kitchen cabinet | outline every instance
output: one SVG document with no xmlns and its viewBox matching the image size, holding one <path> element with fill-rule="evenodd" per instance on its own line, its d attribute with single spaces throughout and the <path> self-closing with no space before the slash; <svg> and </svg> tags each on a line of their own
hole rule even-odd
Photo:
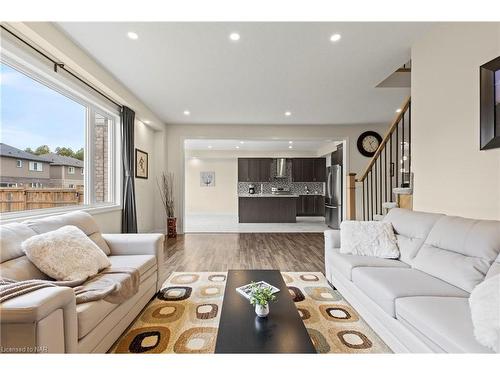
<svg viewBox="0 0 500 375">
<path fill-rule="evenodd" d="M 238 182 L 269 182 L 271 179 L 271 172 L 272 158 L 238 158 Z"/>
<path fill-rule="evenodd" d="M 238 211 L 239 219 L 239 223 L 295 223 L 297 214 L 296 207 L 297 197 L 282 197 L 278 196 L 274 197 L 239 197 L 239 206 Z"/>
<path fill-rule="evenodd" d="M 292 180 L 295 182 L 326 182 L 326 158 L 292 158 Z"/>
<path fill-rule="evenodd" d="M 297 216 L 324 216 L 325 212 L 325 203 L 324 196 L 320 195 L 300 195 L 297 201 Z"/>
</svg>

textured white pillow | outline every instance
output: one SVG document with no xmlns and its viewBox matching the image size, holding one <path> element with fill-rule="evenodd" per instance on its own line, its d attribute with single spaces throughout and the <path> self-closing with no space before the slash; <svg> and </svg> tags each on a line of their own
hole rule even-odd
<svg viewBox="0 0 500 375">
<path fill-rule="evenodd" d="M 47 275 L 56 280 L 78 280 L 87 278 L 95 275 L 101 270 L 112 265 L 104 253 L 83 231 L 74 226 L 65 226 L 56 230 L 33 236 L 23 242 L 22 245 L 23 250 L 30 261 L 38 268 Z"/>
<path fill-rule="evenodd" d="M 499 351 L 500 347 L 499 339 L 500 331 L 500 274 L 487 279 L 476 286 L 473 290 L 469 298 L 469 302 L 475 338 L 481 344 L 495 351 Z"/>
<path fill-rule="evenodd" d="M 399 250 L 397 244 L 397 240 L 391 224 L 387 222 L 371 221 L 343 221 L 340 226 L 340 230 L 341 244 L 340 253 L 367 256 L 373 256 L 382 258 L 395 259 L 399 258 Z"/>
</svg>

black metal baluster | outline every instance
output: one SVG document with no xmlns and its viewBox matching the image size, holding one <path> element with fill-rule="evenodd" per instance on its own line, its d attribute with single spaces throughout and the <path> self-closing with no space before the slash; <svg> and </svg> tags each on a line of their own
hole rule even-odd
<svg viewBox="0 0 500 375">
<path fill-rule="evenodd" d="M 400 168 L 399 165 L 399 140 L 399 121 L 396 127 L 396 146 L 395 153 L 396 151 L 395 160 L 395 186 L 398 187 L 399 187 L 399 182 L 398 180 Z"/>
<path fill-rule="evenodd" d="M 365 180 L 363 180 L 362 183 L 362 196 L 363 212 L 363 220 L 366 220 L 365 215 Z"/>
<path fill-rule="evenodd" d="M 388 188 L 387 179 L 387 144 L 385 144 L 384 147 L 384 186 L 385 202 L 387 202 L 387 186 Z"/>
<path fill-rule="evenodd" d="M 393 133 L 391 133 L 390 136 L 389 140 L 390 148 L 390 193 L 391 201 L 393 201 L 393 191 L 392 193 L 393 187 L 394 168 L 393 163 L 393 154 L 392 143 Z"/>
<path fill-rule="evenodd" d="M 371 220 L 373 220 L 373 174 L 372 169 L 371 167 L 369 174 L 370 172 L 370 208 Z"/>
<path fill-rule="evenodd" d="M 375 161 L 373 164 L 374 169 L 373 169 L 375 172 L 375 214 L 379 213 L 378 212 L 378 202 L 377 179 L 377 159 L 375 159 Z"/>
<path fill-rule="evenodd" d="M 380 151 L 379 158 L 379 176 L 380 192 L 379 209 L 380 209 L 379 213 L 381 214 L 383 213 L 382 208 L 383 193 L 382 186 L 383 169 L 382 168 L 382 154 Z"/>
<path fill-rule="evenodd" d="M 405 187 L 406 182 L 405 181 L 405 114 L 407 113 L 403 113 L 402 120 L 402 130 L 401 151 L 401 179 L 401 187 Z"/>
<path fill-rule="evenodd" d="M 408 152 L 408 168 L 409 184 L 411 184 L 411 100 L 408 105 L 408 143 L 409 147 Z"/>
</svg>

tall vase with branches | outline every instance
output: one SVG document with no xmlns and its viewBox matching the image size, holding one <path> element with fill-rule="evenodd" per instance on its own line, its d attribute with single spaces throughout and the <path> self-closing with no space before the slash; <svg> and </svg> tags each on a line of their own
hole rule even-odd
<svg viewBox="0 0 500 375">
<path fill-rule="evenodd" d="M 173 194 L 174 174 L 170 172 L 163 172 L 157 180 L 160 195 L 167 219 L 167 238 L 174 238 L 177 236 L 175 211 Z"/>
</svg>

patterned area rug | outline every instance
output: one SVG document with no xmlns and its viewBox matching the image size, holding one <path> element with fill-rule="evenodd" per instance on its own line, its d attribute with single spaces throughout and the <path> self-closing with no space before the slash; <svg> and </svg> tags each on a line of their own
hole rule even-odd
<svg viewBox="0 0 500 375">
<path fill-rule="evenodd" d="M 226 278 L 226 273 L 198 272 L 196 273 L 173 273 L 165 283 L 155 299 L 149 303 L 136 320 L 109 351 L 113 353 L 210 353 L 214 352 Z M 391 351 L 349 304 L 345 301 L 339 293 L 331 288 L 322 273 L 283 272 L 282 275 L 318 353 L 390 353 Z"/>
</svg>

